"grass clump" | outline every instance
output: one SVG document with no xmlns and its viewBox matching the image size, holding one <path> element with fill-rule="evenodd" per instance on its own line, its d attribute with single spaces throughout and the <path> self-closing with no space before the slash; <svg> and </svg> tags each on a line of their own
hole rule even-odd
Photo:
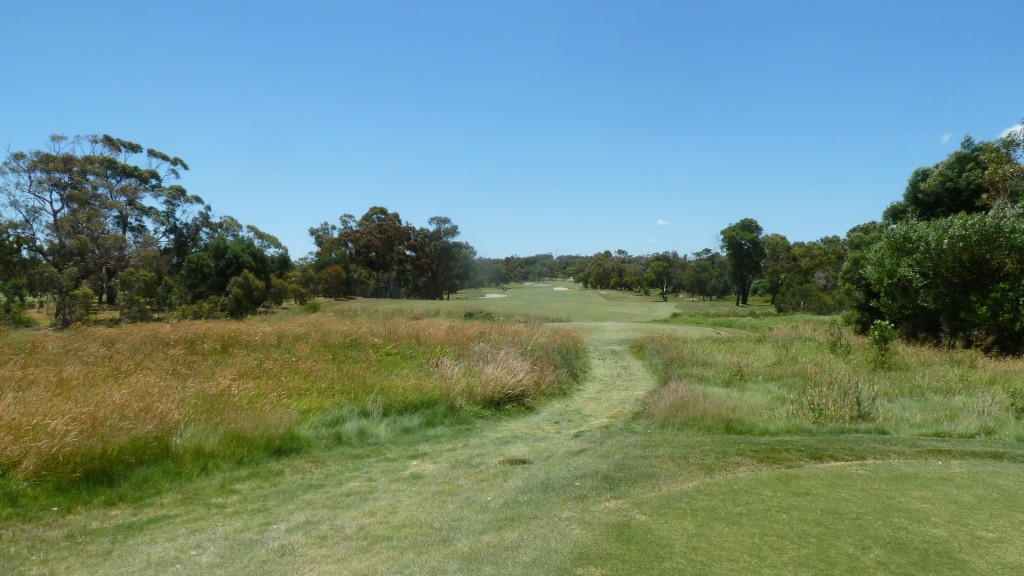
<svg viewBox="0 0 1024 576">
<path fill-rule="evenodd" d="M 400 318 L 345 318 L 309 315 L 286 321 L 193 321 L 170 324 L 138 324 L 113 328 L 92 327 L 60 332 L 0 332 L 0 414 L 0 479 L 68 484 L 113 482 L 141 466 L 171 461 L 199 470 L 210 461 L 243 462 L 301 451 L 308 443 L 334 438 L 389 437 L 383 419 L 403 417 L 398 428 L 427 425 L 456 412 L 517 405 L 530 406 L 564 390 L 581 376 L 584 367 L 582 338 L 574 331 L 538 325 Z"/>
<path fill-rule="evenodd" d="M 746 408 L 736 396 L 728 395 L 684 382 L 673 381 L 656 390 L 647 397 L 644 404 L 644 415 L 651 420 L 668 426 L 695 430 L 708 433 L 743 433 L 745 426 L 744 412 Z"/>
<path fill-rule="evenodd" d="M 872 388 L 846 372 L 826 374 L 807 385 L 803 398 L 804 418 L 810 423 L 816 425 L 843 424 L 858 424 L 875 420 L 877 395 Z"/>
</svg>

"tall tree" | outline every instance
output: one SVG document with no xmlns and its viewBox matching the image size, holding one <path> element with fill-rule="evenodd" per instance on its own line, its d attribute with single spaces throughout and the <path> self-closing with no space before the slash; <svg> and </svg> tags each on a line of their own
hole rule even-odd
<svg viewBox="0 0 1024 576">
<path fill-rule="evenodd" d="M 408 249 L 414 230 L 412 226 L 403 222 L 397 212 L 389 212 L 385 207 L 373 206 L 363 215 L 352 229 L 343 231 L 343 235 L 353 244 L 356 262 L 369 272 L 374 282 L 376 296 L 391 297 L 397 295 L 397 283 L 401 278 L 408 263 L 409 254 Z"/>
<path fill-rule="evenodd" d="M 732 224 L 721 231 L 721 246 L 730 265 L 730 275 L 735 288 L 737 306 L 748 303 L 750 286 L 753 280 L 761 273 L 762 263 L 765 257 L 765 249 L 762 237 L 763 230 L 756 220 L 749 218 L 745 218 L 736 223 Z"/>
<path fill-rule="evenodd" d="M 180 207 L 192 199 L 179 187 L 168 183 L 180 177 L 180 171 L 189 169 L 182 160 L 128 141 L 105 135 L 71 138 L 53 135 L 46 150 L 10 153 L 0 168 L 0 206 L 17 224 L 19 233 L 30 239 L 28 249 L 52 270 L 50 288 L 57 296 L 57 323 L 65 327 L 75 320 L 66 311 L 71 292 L 88 282 L 97 287 L 101 300 L 106 297 L 109 303 L 116 303 L 116 275 L 129 265 L 131 252 L 159 232 L 167 214 L 158 208 L 166 198 L 176 198 L 170 204 L 163 202 L 164 206 Z"/>
<path fill-rule="evenodd" d="M 792 245 L 786 237 L 780 234 L 769 234 L 763 237 L 765 252 L 765 257 L 763 264 L 764 280 L 767 292 L 771 298 L 771 305 L 775 306 L 778 295 L 782 289 L 788 271 L 792 263 Z"/>
<path fill-rule="evenodd" d="M 417 276 L 415 284 L 418 288 L 419 296 L 429 299 L 441 299 L 459 289 L 468 278 L 465 277 L 466 257 L 471 261 L 475 253 L 469 245 L 455 240 L 459 233 L 458 227 L 448 217 L 436 216 L 427 220 L 430 227 L 417 230 L 412 247 L 414 254 L 414 269 Z"/>
<path fill-rule="evenodd" d="M 663 301 L 667 301 L 671 287 L 669 283 L 671 277 L 672 269 L 670 261 L 666 258 L 655 256 L 650 261 L 645 273 L 645 285 L 659 290 L 660 295 Z"/>
</svg>

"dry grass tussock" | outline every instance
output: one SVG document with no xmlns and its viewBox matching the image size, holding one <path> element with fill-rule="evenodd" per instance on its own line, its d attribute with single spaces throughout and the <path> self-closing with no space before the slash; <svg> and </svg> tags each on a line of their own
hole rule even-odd
<svg viewBox="0 0 1024 576">
<path fill-rule="evenodd" d="M 75 477 L 97 467 L 120 468 L 223 442 L 244 450 L 246 439 L 286 436 L 302 419 L 340 408 L 389 414 L 433 406 L 495 406 L 513 402 L 529 403 L 555 391 L 579 376 L 583 360 L 582 338 L 574 332 L 528 325 L 440 320 L 332 318 L 313 316 L 286 322 L 207 321 L 34 332 L 0 331 L 0 475 L 18 478 L 45 477 Z"/>
<path fill-rule="evenodd" d="M 684 382 L 672 381 L 654 391 L 645 399 L 644 416 L 654 421 L 665 424 L 682 424 L 707 431 L 714 430 L 725 432 L 730 431 L 735 424 L 737 413 L 742 409 L 735 398 L 711 393 L 707 389 Z"/>
</svg>

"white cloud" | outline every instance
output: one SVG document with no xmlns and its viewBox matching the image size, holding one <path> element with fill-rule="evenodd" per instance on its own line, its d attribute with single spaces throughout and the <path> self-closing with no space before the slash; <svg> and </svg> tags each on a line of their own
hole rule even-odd
<svg viewBox="0 0 1024 576">
<path fill-rule="evenodd" d="M 657 239 L 655 238 L 650 238 L 649 241 L 649 243 L 657 243 Z"/>
<path fill-rule="evenodd" d="M 944 133 L 940 139 L 939 143 L 942 144 L 948 143 L 952 136 L 952 133 Z"/>
<path fill-rule="evenodd" d="M 668 222 L 666 220 L 662 219 L 658 219 L 656 223 L 660 226 L 667 226 L 668 224 Z"/>
<path fill-rule="evenodd" d="M 1000 138 L 1006 137 L 1008 135 L 1013 132 L 1024 132 L 1024 123 L 1020 123 L 1010 127 L 1005 130 L 1000 134 Z"/>
</svg>

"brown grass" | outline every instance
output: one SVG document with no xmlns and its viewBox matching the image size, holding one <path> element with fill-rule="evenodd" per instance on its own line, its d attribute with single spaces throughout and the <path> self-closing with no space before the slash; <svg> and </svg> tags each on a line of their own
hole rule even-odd
<svg viewBox="0 0 1024 576">
<path fill-rule="evenodd" d="M 264 437 L 284 434 L 303 417 L 342 407 L 395 413 L 430 406 L 498 405 L 509 402 L 531 402 L 561 386 L 558 352 L 574 348 L 582 355 L 582 341 L 577 334 L 563 330 L 553 332 L 539 326 L 439 320 L 329 318 L 312 316 L 285 322 L 209 321 L 84 328 L 65 331 L 0 332 L 0 474 L 22 477 L 77 474 L 103 460 L 157 459 L 193 443 L 228 437 Z"/>
<path fill-rule="evenodd" d="M 662 423 L 674 423 L 707 431 L 728 429 L 740 409 L 739 402 L 734 398 L 711 394 L 702 387 L 679 381 L 672 381 L 649 394 L 645 401 L 644 415 L 651 420 Z"/>
</svg>

